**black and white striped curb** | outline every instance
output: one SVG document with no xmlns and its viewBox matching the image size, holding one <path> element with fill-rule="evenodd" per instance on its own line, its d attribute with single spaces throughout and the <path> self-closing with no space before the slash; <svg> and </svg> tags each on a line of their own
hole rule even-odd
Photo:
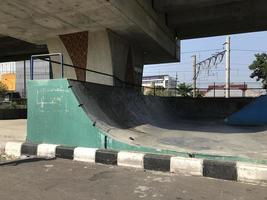
<svg viewBox="0 0 267 200">
<path fill-rule="evenodd" d="M 149 154 L 137 152 L 116 151 L 104 149 L 98 149 L 78 147 L 66 147 L 58 145 L 46 144 L 36 144 L 22 143 L 8 142 L 5 146 L 5 154 L 16 157 L 23 155 L 32 155 L 61 158 L 84 162 L 123 166 L 157 171 L 168 172 L 179 174 L 197 176 L 201 176 L 226 180 L 254 183 L 267 183 L 267 165 L 261 165 L 239 162 L 227 162 L 210 160 L 191 158 L 176 157 L 165 155 Z"/>
</svg>

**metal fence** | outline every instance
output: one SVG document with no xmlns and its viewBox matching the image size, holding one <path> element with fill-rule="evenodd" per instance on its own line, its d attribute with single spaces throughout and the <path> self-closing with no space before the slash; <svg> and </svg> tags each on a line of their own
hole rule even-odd
<svg viewBox="0 0 267 200">
<path fill-rule="evenodd" d="M 193 90 L 191 89 L 188 91 L 181 90 L 178 88 L 166 88 L 150 87 L 146 87 L 142 86 L 142 91 L 144 95 L 160 96 L 171 97 L 193 97 Z M 257 97 L 262 95 L 266 95 L 266 89 L 265 89 L 258 87 L 246 87 L 245 89 L 241 88 L 231 87 L 230 90 L 230 97 Z M 203 88 L 198 88 L 196 89 L 196 93 L 198 98 L 221 98 L 226 96 L 226 90 L 225 88 L 215 87 L 201 87 Z"/>
<path fill-rule="evenodd" d="M 68 64 L 64 63 L 62 55 L 60 61 L 55 61 L 50 58 L 51 55 L 38 55 L 34 58 L 48 63 L 51 69 L 51 63 L 56 64 L 60 64 L 62 72 L 62 78 L 64 78 L 64 70 L 67 66 L 67 68 L 72 68 L 76 70 L 82 70 L 90 74 L 106 77 L 111 79 L 115 87 L 129 88 L 141 91 L 144 95 L 163 96 L 177 97 L 182 96 L 193 97 L 193 89 L 189 87 L 189 91 L 184 91 L 178 88 L 180 87 L 174 88 L 168 88 L 148 87 L 126 82 L 117 77 L 117 76 L 101 72 L 88 69 L 81 68 L 81 67 Z M 258 83 L 252 87 L 250 83 L 245 82 L 241 83 L 231 83 L 230 89 L 230 97 L 255 97 L 267 94 L 266 93 L 266 90 L 260 87 Z M 196 89 L 197 97 L 214 97 L 212 98 L 221 97 L 226 97 L 226 91 L 224 83 L 213 83 L 211 84 L 207 84 L 207 87 L 200 87 Z M 33 64 L 33 57 L 31 63 L 31 80 L 35 77 L 33 73 L 34 69 Z M 257 82 L 253 82 L 254 84 Z"/>
</svg>

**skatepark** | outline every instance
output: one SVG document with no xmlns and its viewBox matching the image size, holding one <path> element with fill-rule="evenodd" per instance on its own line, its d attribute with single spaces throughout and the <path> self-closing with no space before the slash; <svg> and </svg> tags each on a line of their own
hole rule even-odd
<svg viewBox="0 0 267 200">
<path fill-rule="evenodd" d="M 232 161 L 246 161 L 267 164 L 267 133 L 266 126 L 267 100 L 266 96 L 255 98 L 191 98 L 144 96 L 141 92 L 142 78 L 145 65 L 181 62 L 181 40 L 267 30 L 266 21 L 266 1 L 221 1 L 205 0 L 197 2 L 165 0 L 143 1 L 137 0 L 125 1 L 117 0 L 105 1 L 101 0 L 31 1 L 25 4 L 18 0 L 10 2 L 1 2 L 1 12 L 0 47 L 5 50 L 0 53 L 1 62 L 30 60 L 30 79 L 27 83 L 27 104 L 28 112 L 26 132 L 26 121 L 22 122 L 24 131 L 20 131 L 20 139 L 33 144 L 52 144 L 73 147 L 82 147 L 143 152 L 158 154 L 176 155 L 193 158 L 203 158 Z M 36 69 L 34 64 L 36 60 L 49 61 L 49 77 L 45 80 L 38 80 L 35 75 Z M 7 122 L 7 129 L 11 136 L 16 130 Z M 227 45 L 230 58 L 230 41 Z M 7 138 L 5 132 L 3 138 Z"/>
<path fill-rule="evenodd" d="M 243 160 L 265 163 L 267 158 L 267 131 L 265 125 L 230 125 L 225 122 L 226 118 L 245 109 L 255 102 L 254 98 L 249 99 L 240 98 L 226 99 L 222 98 L 192 99 L 169 97 L 163 97 L 145 96 L 139 92 L 130 89 L 63 79 L 56 80 L 38 80 L 29 82 L 28 115 L 28 127 L 27 142 L 36 143 L 42 143 L 61 144 L 67 146 L 78 146 L 94 148 L 104 148 L 118 150 L 125 150 L 140 151 L 164 154 L 169 154 L 198 157 L 208 157 L 216 159 Z"/>
</svg>

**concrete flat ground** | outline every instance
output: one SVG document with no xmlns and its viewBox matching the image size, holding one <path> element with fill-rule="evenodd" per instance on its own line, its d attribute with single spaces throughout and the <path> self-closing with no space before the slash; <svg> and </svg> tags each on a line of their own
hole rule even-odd
<svg viewBox="0 0 267 200">
<path fill-rule="evenodd" d="M 0 120 L 0 146 L 9 141 L 15 141 L 22 142 L 26 140 L 27 122 L 27 120 Z"/>
<path fill-rule="evenodd" d="M 233 182 L 194 177 L 187 177 L 166 173 L 159 173 L 134 169 L 101 165 L 97 165 L 57 159 L 53 161 L 45 161 L 20 164 L 16 166 L 0 166 L 0 175 L 1 179 L 0 186 L 0 199 L 11 200 L 69 200 L 106 200 L 133 200 L 138 199 L 149 200 L 153 199 L 158 200 L 210 200 L 219 199 L 223 200 L 236 199 L 249 200 L 253 199 L 262 200 L 267 200 L 267 188 L 263 186 L 256 186 Z"/>
<path fill-rule="evenodd" d="M 115 129 L 110 132 L 114 137 L 129 143 L 129 137 L 136 138 L 132 143 L 153 147 L 160 149 L 166 149 L 184 152 L 193 152 L 204 153 L 214 155 L 236 156 L 260 159 L 267 159 L 267 127 L 236 127 L 224 125 L 223 123 L 211 121 L 207 122 L 208 121 L 183 121 L 175 127 L 171 127 L 171 129 L 161 128 L 149 125 L 141 125 L 131 130 Z M 27 120 L 0 120 L 0 145 L 10 141 L 15 141 L 22 142 L 26 140 Z"/>
<path fill-rule="evenodd" d="M 180 152 L 200 153 L 204 154 L 226 156 L 232 156 L 257 159 L 262 160 L 267 159 L 267 127 L 246 127 L 230 126 L 223 123 L 223 121 L 203 121 L 199 120 L 193 121 L 187 121 L 185 120 L 178 123 L 174 126 L 173 124 L 167 124 L 165 129 L 164 125 L 160 127 L 149 125 L 147 124 L 135 127 L 130 130 L 115 129 L 110 131 L 111 134 L 114 138 L 121 139 L 129 143 L 129 137 L 135 138 L 132 143 L 143 146 L 152 147 L 159 149 L 163 149 L 172 150 Z"/>
</svg>

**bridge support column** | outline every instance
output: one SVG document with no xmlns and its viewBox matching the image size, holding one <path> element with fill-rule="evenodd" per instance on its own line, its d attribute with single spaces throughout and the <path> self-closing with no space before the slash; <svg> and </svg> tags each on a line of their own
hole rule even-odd
<svg viewBox="0 0 267 200">
<path fill-rule="evenodd" d="M 129 42 L 125 39 L 111 31 L 105 29 L 105 30 L 81 32 L 58 36 L 47 40 L 48 48 L 50 53 L 63 53 L 65 63 L 76 66 L 80 68 L 92 70 L 112 75 L 117 77 L 121 80 L 133 84 L 141 85 L 144 60 L 144 52 L 136 45 Z M 72 68 L 66 66 L 64 70 L 65 78 L 69 78 L 78 80 L 110 85 L 120 85 L 121 83 L 112 77 L 110 77 L 84 70 Z M 60 78 L 61 73 L 61 69 L 58 64 L 53 64 L 53 78 Z"/>
</svg>

